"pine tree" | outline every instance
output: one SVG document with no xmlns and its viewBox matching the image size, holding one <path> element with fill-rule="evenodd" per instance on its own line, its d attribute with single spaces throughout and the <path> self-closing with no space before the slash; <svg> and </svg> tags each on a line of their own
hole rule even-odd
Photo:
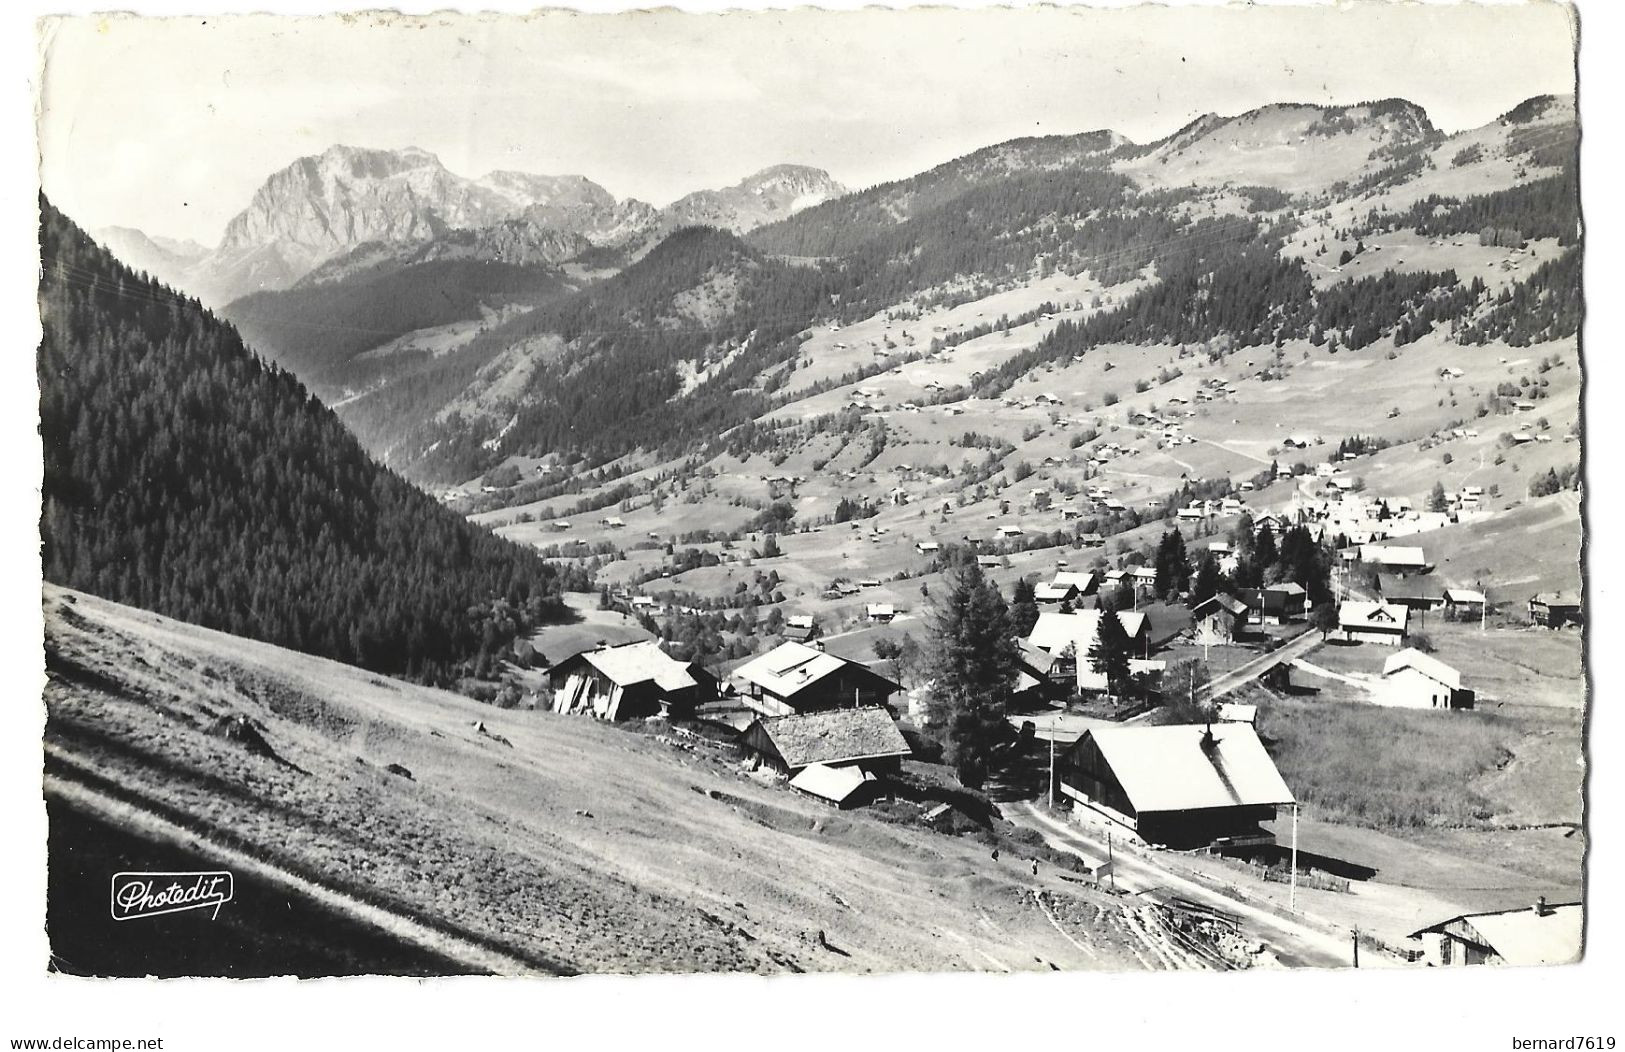
<svg viewBox="0 0 1625 1052">
<path fill-rule="evenodd" d="M 1440 481 L 1436 481 L 1428 497 L 1427 507 L 1430 512 L 1444 512 L 1448 510 L 1449 502 L 1445 489 Z"/>
<path fill-rule="evenodd" d="M 1039 613 L 1036 601 L 1034 585 L 1025 577 L 1017 580 L 1013 588 L 1010 606 L 1010 616 L 1014 634 L 1019 638 L 1024 638 L 1030 634 L 1038 619 Z"/>
<path fill-rule="evenodd" d="M 1108 607 L 1101 611 L 1095 639 L 1090 645 L 1087 656 L 1092 670 L 1106 677 L 1109 691 L 1115 695 L 1121 695 L 1128 684 L 1129 676 L 1130 641 L 1116 611 Z"/>
<path fill-rule="evenodd" d="M 932 623 L 935 647 L 934 669 L 939 700 L 946 706 L 948 722 L 947 758 L 964 784 L 977 788 L 988 773 L 994 748 L 1011 734 L 1004 715 L 1018 671 L 1018 653 L 1008 608 L 996 587 L 986 580 L 973 557 L 960 560 L 949 573 L 948 587 L 938 600 Z"/>
<path fill-rule="evenodd" d="M 1191 606 L 1194 607 L 1218 594 L 1222 588 L 1222 577 L 1216 560 L 1211 553 L 1206 553 L 1203 558 L 1197 572 L 1191 593 Z"/>
<path fill-rule="evenodd" d="M 1182 534 L 1176 529 L 1165 532 L 1158 548 L 1155 564 L 1157 593 L 1159 598 L 1166 599 L 1189 587 L 1191 572 L 1188 556 Z"/>
</svg>

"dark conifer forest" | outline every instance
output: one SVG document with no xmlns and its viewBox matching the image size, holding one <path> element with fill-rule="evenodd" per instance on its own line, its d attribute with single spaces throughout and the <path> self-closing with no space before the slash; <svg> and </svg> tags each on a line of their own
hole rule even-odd
<svg viewBox="0 0 1625 1052">
<path fill-rule="evenodd" d="M 559 614 L 561 577 L 537 556 L 463 520 L 370 459 L 341 422 L 289 373 L 252 355 L 234 329 L 193 301 L 125 267 L 42 200 L 40 293 L 44 335 L 38 358 L 44 462 L 42 533 L 45 579 L 195 623 L 385 672 L 441 680 L 462 661 L 499 652 L 527 625 Z"/>
</svg>

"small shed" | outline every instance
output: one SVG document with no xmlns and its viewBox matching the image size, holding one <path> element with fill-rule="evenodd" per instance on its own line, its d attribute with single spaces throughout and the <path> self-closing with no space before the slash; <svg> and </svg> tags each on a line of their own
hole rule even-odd
<svg viewBox="0 0 1625 1052">
<path fill-rule="evenodd" d="M 818 763 L 805 768 L 792 778 L 789 784 L 793 789 L 843 809 L 855 807 L 872 799 L 877 781 L 874 776 L 855 768 L 831 768 Z"/>
</svg>

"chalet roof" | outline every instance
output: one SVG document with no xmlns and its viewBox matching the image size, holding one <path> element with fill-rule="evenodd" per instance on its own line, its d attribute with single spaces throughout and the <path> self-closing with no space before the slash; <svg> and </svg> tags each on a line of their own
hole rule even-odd
<svg viewBox="0 0 1625 1052">
<path fill-rule="evenodd" d="M 1414 939 L 1425 933 L 1441 932 L 1452 926 L 1461 925 L 1471 930 L 1479 942 L 1489 947 L 1508 965 L 1523 966 L 1572 963 L 1580 956 L 1583 934 L 1583 903 L 1575 902 L 1547 906 L 1544 911 L 1529 907 L 1520 909 L 1458 916 L 1412 933 Z"/>
<path fill-rule="evenodd" d="M 1037 601 L 1044 602 L 1059 602 L 1067 600 L 1077 593 L 1077 586 L 1069 583 L 1065 584 L 1053 583 L 1039 583 L 1034 588 L 1034 596 Z"/>
<path fill-rule="evenodd" d="M 1475 603 L 1482 604 L 1486 602 L 1486 596 L 1480 591 L 1468 589 L 1450 588 L 1445 590 L 1444 595 L 1446 600 L 1453 603 Z"/>
<path fill-rule="evenodd" d="M 892 682 L 865 666 L 798 642 L 788 641 L 734 670 L 735 677 L 757 685 L 774 696 L 784 698 L 791 697 L 845 667 L 852 666 L 884 682 Z"/>
<path fill-rule="evenodd" d="M 1360 547 L 1360 561 L 1392 566 L 1421 567 L 1427 565 L 1422 547 L 1366 544 Z"/>
<path fill-rule="evenodd" d="M 1389 657 L 1384 665 L 1383 676 L 1389 676 L 1407 668 L 1413 669 L 1453 690 L 1461 690 L 1461 678 L 1459 672 L 1441 661 L 1414 648 L 1406 648 Z"/>
<path fill-rule="evenodd" d="M 786 640 L 798 642 L 806 642 L 815 636 L 816 628 L 812 626 L 789 625 L 782 634 Z"/>
<path fill-rule="evenodd" d="M 1339 610 L 1339 626 L 1345 629 L 1404 629 L 1408 623 L 1408 609 L 1402 606 L 1360 601 L 1350 601 L 1342 604 Z"/>
<path fill-rule="evenodd" d="M 1378 574 L 1378 590 L 1385 600 L 1409 599 L 1433 601 L 1443 600 L 1445 593 L 1443 583 L 1435 574 L 1424 574 L 1408 577 L 1383 573 Z"/>
<path fill-rule="evenodd" d="M 1085 733 L 1084 738 L 1093 740 L 1137 812 L 1163 812 L 1239 806 L 1286 805 L 1295 801 L 1250 724 L 1220 723 L 1209 726 L 1195 725 L 1095 727 Z M 1211 734 L 1211 744 L 1203 745 L 1206 734 Z"/>
<path fill-rule="evenodd" d="M 1248 608 L 1247 604 L 1225 593 L 1218 593 L 1196 605 L 1192 612 L 1195 617 L 1207 617 L 1217 609 L 1221 609 L 1235 617 L 1245 613 Z"/>
<path fill-rule="evenodd" d="M 1257 706 L 1252 704 L 1221 702 L 1217 707 L 1216 715 L 1219 720 L 1224 722 L 1241 723 L 1252 725 L 1256 724 Z"/>
<path fill-rule="evenodd" d="M 1096 577 L 1094 573 L 1086 571 L 1058 571 L 1054 575 L 1050 583 L 1056 586 L 1062 586 L 1070 584 L 1078 588 L 1080 593 L 1087 594 L 1091 589 Z"/>
<path fill-rule="evenodd" d="M 642 641 L 581 652 L 576 657 L 595 668 L 606 677 L 623 688 L 651 681 L 663 691 L 677 691 L 696 686 L 697 682 L 691 673 L 689 664 L 675 659 L 666 654 L 655 641 Z"/>
<path fill-rule="evenodd" d="M 1263 591 L 1294 597 L 1306 595 L 1306 590 L 1296 582 L 1286 581 L 1267 586 Z"/>
<path fill-rule="evenodd" d="M 908 756 L 911 750 L 890 714 L 884 708 L 866 707 L 828 710 L 820 712 L 759 719 L 759 723 L 787 767 L 796 768 L 814 764 L 849 764 L 860 760 Z"/>
<path fill-rule="evenodd" d="M 1581 599 L 1577 594 L 1566 592 L 1543 592 L 1532 597 L 1531 602 L 1538 603 L 1551 607 L 1572 607 L 1578 609 L 1581 605 Z"/>
<path fill-rule="evenodd" d="M 1086 656 L 1097 635 L 1101 613 L 1098 609 L 1068 613 L 1048 611 L 1042 612 L 1029 635 L 1028 641 L 1033 647 L 1059 654 L 1069 643 L 1075 645 L 1076 654 L 1080 659 Z M 1138 612 L 1118 612 L 1118 618 L 1130 639 L 1138 637 L 1145 627 L 1145 614 Z"/>
<path fill-rule="evenodd" d="M 813 763 L 798 773 L 789 783 L 793 788 L 836 804 L 843 803 L 862 787 L 866 781 L 871 781 L 874 777 L 856 768 L 832 768 Z"/>
</svg>

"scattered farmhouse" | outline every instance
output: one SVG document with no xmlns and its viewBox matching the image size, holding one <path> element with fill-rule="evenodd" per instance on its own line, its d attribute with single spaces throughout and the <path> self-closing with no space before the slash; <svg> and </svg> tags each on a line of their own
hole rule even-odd
<svg viewBox="0 0 1625 1052">
<path fill-rule="evenodd" d="M 1034 588 L 1034 598 L 1037 603 L 1044 605 L 1058 605 L 1075 601 L 1080 596 L 1077 586 L 1069 583 L 1063 584 L 1048 582 L 1038 583 Z"/>
<path fill-rule="evenodd" d="M 782 635 L 786 640 L 804 643 L 816 637 L 819 631 L 817 623 L 813 615 L 800 614 L 789 616 L 786 620 L 786 627 Z"/>
<path fill-rule="evenodd" d="M 1257 844 L 1273 843 L 1273 837 L 1259 826 L 1275 817 L 1277 808 L 1296 803 L 1249 723 L 1221 723 L 1210 725 L 1092 727 L 1065 753 L 1058 766 L 1059 789 L 1065 796 L 1135 830 L 1146 842 L 1178 847 L 1204 846 L 1222 838 Z"/>
<path fill-rule="evenodd" d="M 896 610 L 893 603 L 867 603 L 865 609 L 866 620 L 872 623 L 889 623 L 896 617 Z"/>
<path fill-rule="evenodd" d="M 686 714 L 714 691 L 714 680 L 697 665 L 673 659 L 654 641 L 642 641 L 582 651 L 554 666 L 548 673 L 555 712 L 588 714 L 612 721 L 660 715 L 665 716 Z"/>
<path fill-rule="evenodd" d="M 838 657 L 802 643 L 787 642 L 736 669 L 733 675 L 746 706 L 762 715 L 773 717 L 831 709 L 882 705 L 900 688 L 898 684 L 861 664 Z"/>
<path fill-rule="evenodd" d="M 1094 573 L 1085 571 L 1058 571 L 1053 577 L 1050 583 L 1057 586 L 1072 585 L 1077 589 L 1077 594 L 1081 597 L 1086 597 L 1096 593 L 1098 586 L 1098 578 Z"/>
<path fill-rule="evenodd" d="M 1443 662 L 1414 648 L 1406 648 L 1389 657 L 1384 665 L 1382 683 L 1376 697 L 1380 703 L 1399 707 L 1453 709 L 1471 709 L 1474 703 L 1474 692 L 1463 688 L 1459 671 Z"/>
<path fill-rule="evenodd" d="M 1580 959 L 1583 931 L 1583 903 L 1577 902 L 1548 905 L 1543 898 L 1532 907 L 1458 916 L 1416 931 L 1409 936 L 1422 945 L 1422 960 L 1431 967 L 1487 964 L 1522 966 L 1568 964 Z"/>
<path fill-rule="evenodd" d="M 1484 614 L 1487 600 L 1483 592 L 1475 590 L 1451 588 L 1445 590 L 1444 599 L 1447 611 L 1459 617 L 1479 617 Z"/>
<path fill-rule="evenodd" d="M 1346 601 L 1339 608 L 1339 633 L 1346 642 L 1368 642 L 1397 646 L 1403 642 L 1408 628 L 1408 611 L 1405 607 L 1377 602 Z"/>
<path fill-rule="evenodd" d="M 1532 623 L 1550 628 L 1559 628 L 1569 624 L 1580 624 L 1582 620 L 1582 607 L 1580 597 L 1572 593 L 1562 592 L 1542 592 L 1529 599 L 1529 615 Z"/>
</svg>

